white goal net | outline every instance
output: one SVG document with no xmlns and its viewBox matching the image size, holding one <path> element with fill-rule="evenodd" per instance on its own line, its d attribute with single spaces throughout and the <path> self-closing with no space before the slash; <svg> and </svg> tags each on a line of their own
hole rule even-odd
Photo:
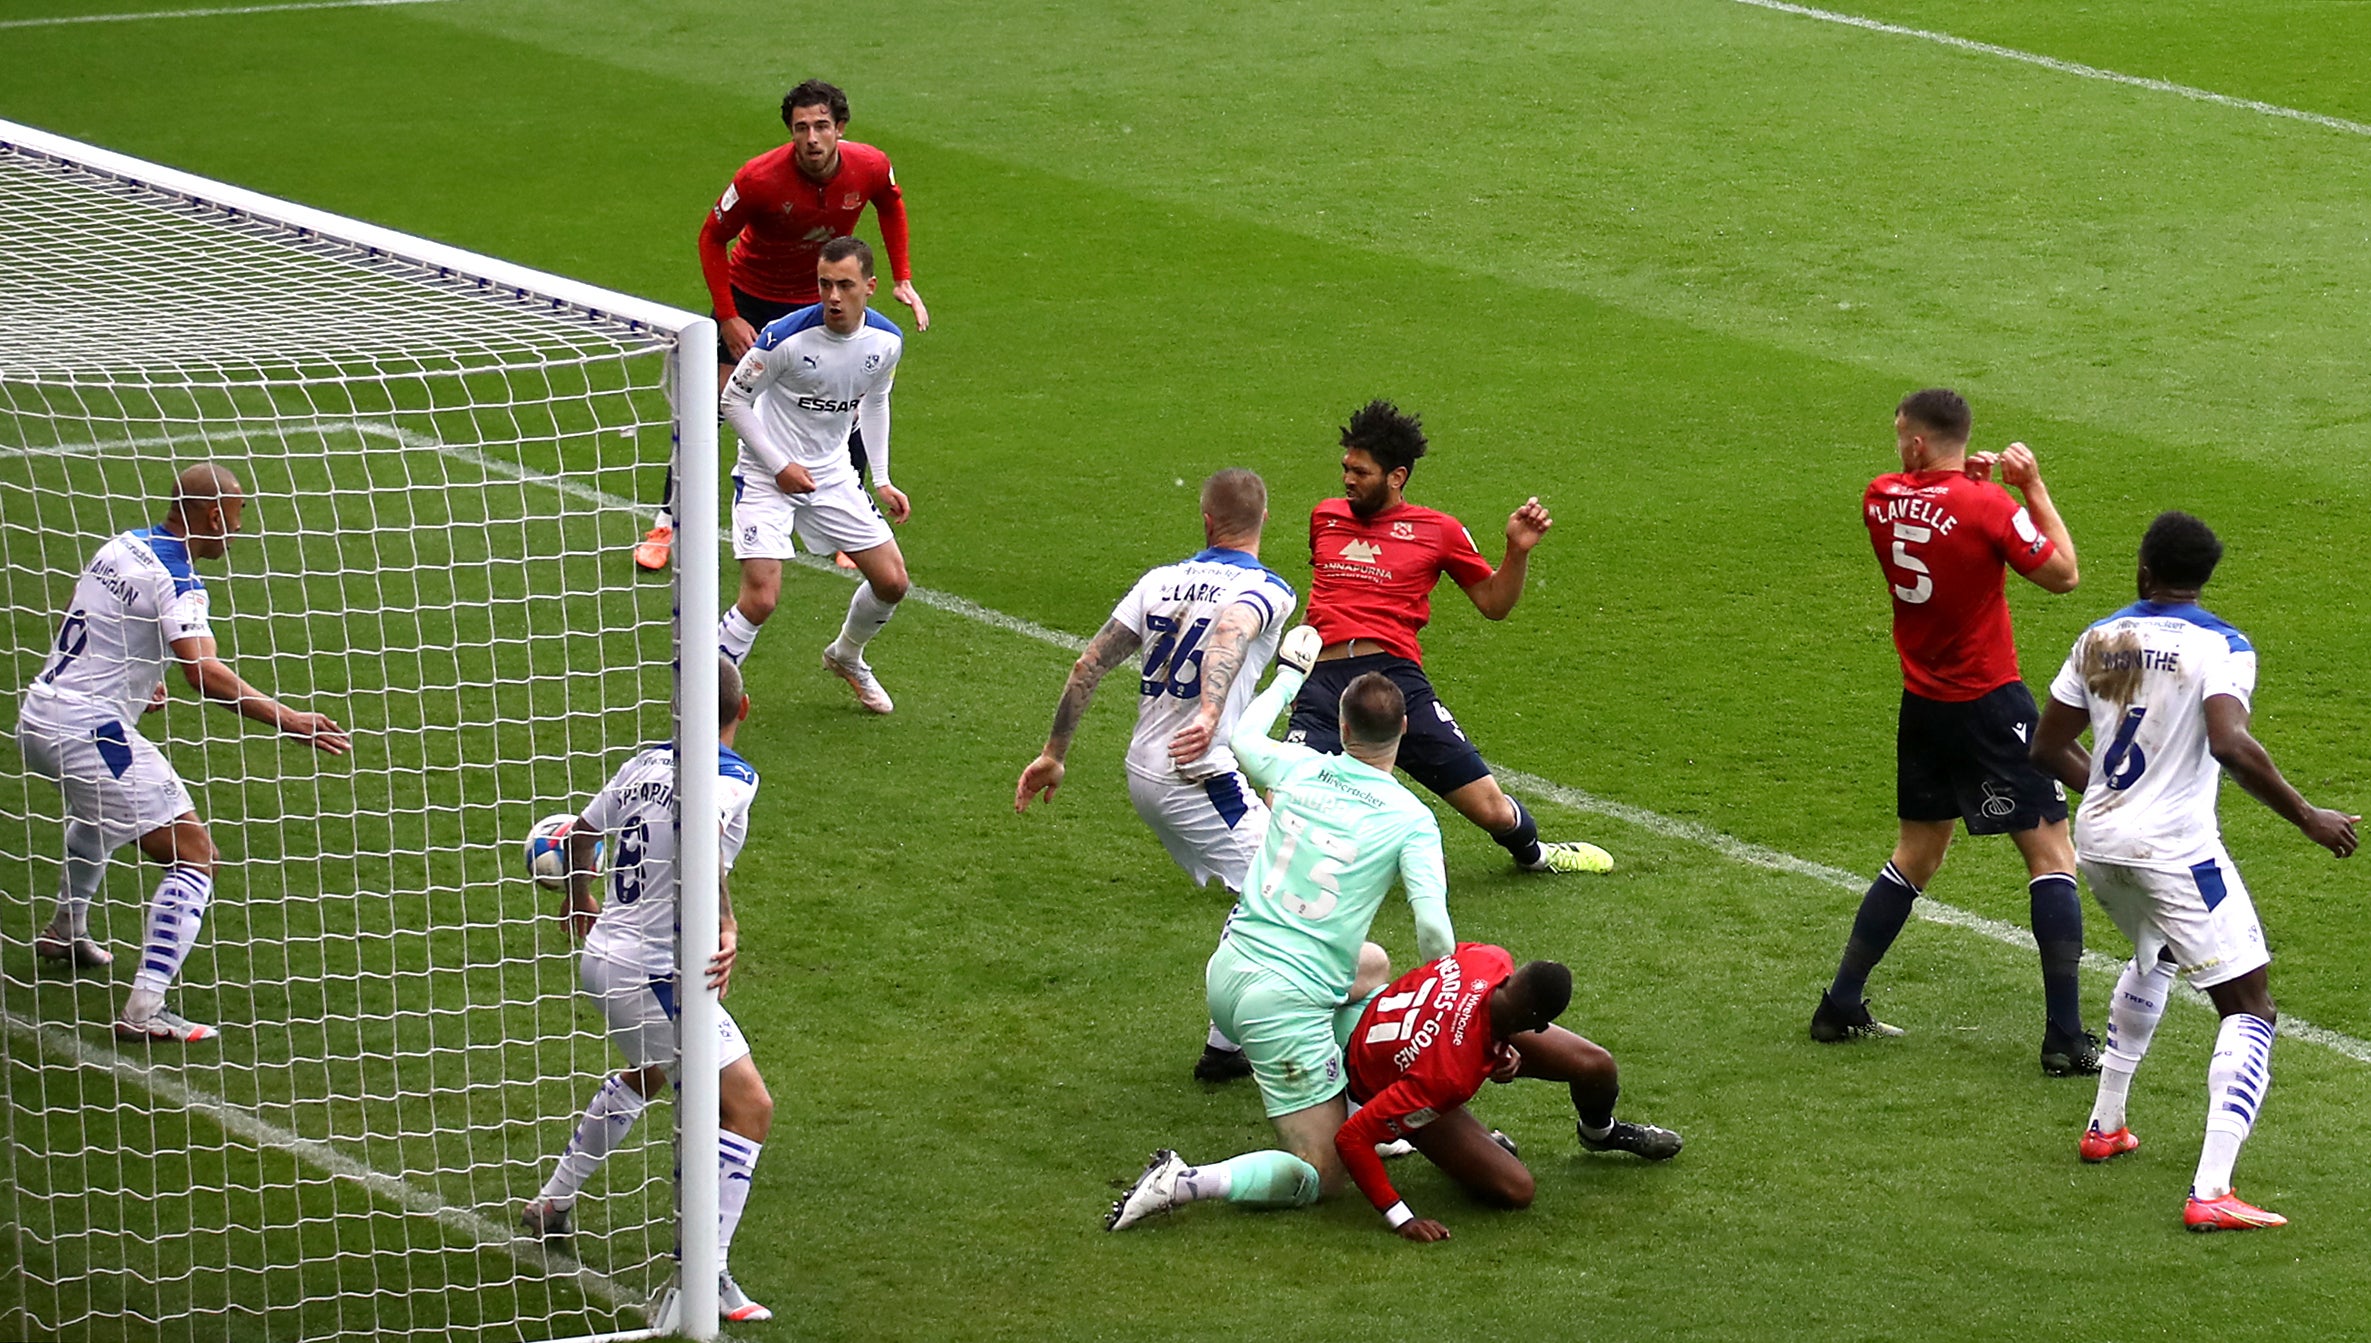
<svg viewBox="0 0 2371 1343">
<path fill-rule="evenodd" d="M 350 756 L 325 755 L 200 695 L 168 664 L 165 707 L 117 729 L 152 742 L 188 788 L 220 857 L 202 929 L 165 1002 L 220 1035 L 187 1044 L 117 1038 L 162 869 L 128 842 L 108 858 L 87 927 L 114 964 L 76 969 L 35 949 L 60 900 L 68 801 L 8 743 L 0 747 L 0 1207 L 0 1336 L 21 1337 L 545 1339 L 643 1330 L 645 1303 L 676 1274 L 678 1208 L 713 1227 L 713 1187 L 677 1186 L 677 1114 L 657 1103 L 575 1202 L 572 1254 L 549 1253 L 518 1224 L 590 1096 L 619 1062 L 577 990 L 575 951 L 553 894 L 530 880 L 520 847 L 538 817 L 578 810 L 637 744 L 676 737 L 677 605 L 691 614 L 684 758 L 714 760 L 714 538 L 686 529 L 682 589 L 633 569 L 627 553 L 678 437 L 689 439 L 681 513 L 713 518 L 713 432 L 713 326 L 704 319 L 254 196 L 0 122 L 0 669 L 12 727 L 29 685 L 74 638 L 67 618 L 79 576 L 109 539 L 159 523 L 181 468 L 211 461 L 244 484 L 244 525 L 223 558 L 195 560 L 222 659 L 267 696 L 336 719 L 353 737 Z M 677 1106 L 693 1142 L 713 1142 L 713 1086 Z M 687 1331 L 712 1331 L 713 1304 L 686 1287 Z"/>
</svg>

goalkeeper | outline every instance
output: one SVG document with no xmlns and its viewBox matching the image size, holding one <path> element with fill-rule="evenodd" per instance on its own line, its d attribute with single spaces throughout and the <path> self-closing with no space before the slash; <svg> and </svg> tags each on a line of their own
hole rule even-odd
<svg viewBox="0 0 2371 1343">
<path fill-rule="evenodd" d="M 1171 1149 L 1158 1150 L 1130 1192 L 1114 1204 L 1105 1228 L 1116 1231 L 1187 1202 L 1218 1198 L 1258 1207 L 1307 1206 L 1347 1180 L 1333 1140 L 1348 1114 L 1341 1043 L 1370 997 L 1390 978 L 1387 957 L 1365 934 L 1396 877 L 1415 914 L 1419 951 L 1428 960 L 1450 954 L 1456 943 L 1447 910 L 1441 835 L 1433 814 L 1391 772 L 1406 725 L 1405 696 L 1389 678 L 1376 673 L 1353 679 L 1339 698 L 1339 723 L 1346 755 L 1328 755 L 1266 735 L 1302 686 L 1321 640 L 1305 625 L 1289 633 L 1278 650 L 1279 673 L 1246 710 L 1229 744 L 1252 783 L 1272 791 L 1272 822 L 1206 972 L 1212 1022 L 1242 1045 L 1284 1149 L 1252 1152 L 1210 1166 L 1191 1167 Z"/>
</svg>

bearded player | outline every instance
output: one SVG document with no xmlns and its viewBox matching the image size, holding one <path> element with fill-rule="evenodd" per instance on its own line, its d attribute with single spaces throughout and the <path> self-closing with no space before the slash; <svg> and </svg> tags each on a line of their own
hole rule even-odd
<svg viewBox="0 0 2371 1343">
<path fill-rule="evenodd" d="M 1263 1209 L 1308 1206 L 1346 1181 L 1333 1138 L 1347 1116 L 1340 1048 L 1367 997 L 1389 980 L 1388 959 L 1365 935 L 1395 881 L 1404 887 L 1421 953 L 1434 958 L 1454 951 L 1437 820 L 1390 772 L 1406 728 L 1406 702 L 1395 683 L 1380 674 L 1361 676 L 1341 695 L 1337 728 L 1346 749 L 1338 756 L 1268 739 L 1264 732 L 1303 682 L 1321 641 L 1306 625 L 1290 632 L 1279 645 L 1277 676 L 1247 709 L 1230 743 L 1249 780 L 1272 791 L 1270 826 L 1205 974 L 1211 1021 L 1242 1048 L 1282 1146 L 1196 1168 L 1168 1149 L 1158 1149 L 1128 1194 L 1114 1204 L 1104 1225 L 1114 1232 L 1192 1201 L 1218 1199 Z"/>
<path fill-rule="evenodd" d="M 2339 858 L 2352 855 L 2359 817 L 2311 805 L 2285 779 L 2248 728 L 2258 659 L 2245 635 L 2197 603 L 2223 552 L 2206 523 L 2173 510 L 2156 517 L 2140 545 L 2137 601 L 2086 630 L 2055 679 L 2031 749 L 2032 759 L 2083 793 L 2076 831 L 2082 871 L 2097 901 L 2135 945 L 2112 1000 L 2098 1096 L 2078 1153 L 2087 1162 L 2102 1162 L 2138 1149 L 2125 1117 L 2130 1083 L 2149 1045 L 2178 974 L 2206 993 L 2222 1019 L 2208 1071 L 2209 1104 L 2203 1146 L 2183 1215 L 2191 1231 L 2278 1227 L 2287 1219 L 2239 1200 L 2232 1187 L 2232 1169 L 2268 1091 L 2276 1014 L 2268 986 L 2269 953 L 2250 896 L 2220 838 L 2217 804 L 2222 773 Z M 2094 749 L 2086 753 L 2076 738 L 2088 726 Z"/>
<path fill-rule="evenodd" d="M 1130 798 L 1139 815 L 1198 886 L 1215 878 L 1240 897 L 1246 871 L 1268 828 L 1268 809 L 1238 769 L 1228 741 L 1297 604 L 1294 590 L 1257 559 L 1266 514 L 1266 485 L 1255 472 L 1235 467 L 1212 475 L 1202 486 L 1200 501 L 1206 548 L 1186 559 L 1143 574 L 1076 661 L 1064 686 L 1045 745 L 1019 778 L 1013 803 L 1019 813 L 1040 797 L 1049 802 L 1065 776 L 1067 750 L 1102 677 L 1142 649 L 1137 725 L 1125 762 Z M 1202 1081 L 1221 1082 L 1250 1074 L 1240 1048 L 1213 1024 L 1193 1074 Z"/>
<path fill-rule="evenodd" d="M 718 325 L 720 387 L 766 325 L 820 300 L 816 279 L 820 249 L 833 238 L 852 236 L 867 204 L 874 208 L 893 278 L 892 296 L 912 310 L 917 330 L 929 330 L 929 312 L 911 282 L 908 224 L 901 192 L 888 156 L 876 147 L 840 138 L 851 115 L 846 93 L 824 80 L 807 80 L 784 96 L 781 113 L 792 142 L 744 163 L 704 222 L 698 238 L 701 267 Z M 652 528 L 635 550 L 635 563 L 648 571 L 668 564 L 676 524 L 671 510 L 675 477 L 670 465 L 663 500 Z M 863 435 L 852 428 L 846 440 L 852 466 L 861 477 L 867 465 Z"/>
<path fill-rule="evenodd" d="M 677 768 L 673 743 L 645 746 L 625 763 L 565 831 L 570 870 L 564 915 L 583 946 L 579 966 L 581 987 L 603 1013 L 611 1038 L 628 1064 L 597 1090 L 541 1190 L 521 1211 L 521 1225 L 530 1235 L 560 1252 L 572 1252 L 573 1206 L 583 1186 L 628 1135 L 651 1095 L 671 1082 L 676 1065 Z M 718 1229 L 719 1309 L 725 1319 L 737 1322 L 770 1320 L 772 1311 L 748 1298 L 729 1274 L 729 1254 L 775 1108 L 736 1021 L 719 1005 Z M 759 777 L 732 745 L 750 707 L 738 669 L 720 657 L 717 667 L 720 730 L 716 780 L 719 834 L 718 945 L 705 977 L 721 999 L 728 992 L 737 956 L 737 928 L 725 879 L 745 842 Z M 616 844 L 608 873 L 609 901 L 601 900 L 598 849 L 605 834 Z"/>
<path fill-rule="evenodd" d="M 1434 691 L 1423 667 L 1418 633 L 1430 620 L 1430 593 L 1445 572 L 1488 620 L 1505 620 L 1523 593 L 1530 551 L 1543 539 L 1553 521 L 1535 497 L 1508 518 L 1503 563 L 1493 570 L 1455 517 L 1406 502 L 1402 494 L 1413 467 L 1428 448 L 1419 420 L 1378 399 L 1357 410 L 1341 433 L 1344 498 L 1322 501 L 1312 512 L 1309 532 L 1313 572 L 1308 619 L 1325 641 L 1316 666 L 1294 704 L 1287 740 L 1330 753 L 1342 750 L 1335 710 L 1345 687 L 1370 671 L 1390 678 L 1405 695 L 1409 723 L 1398 766 L 1505 847 L 1522 871 L 1575 873 L 1609 871 L 1613 861 L 1603 849 L 1585 842 L 1540 842 L 1536 822 L 1523 805 L 1503 792 L 1481 756 Z"/>
<path fill-rule="evenodd" d="M 326 715 L 290 709 L 244 680 L 220 657 L 209 621 L 209 596 L 191 561 L 222 558 L 242 522 L 244 490 L 229 470 L 203 463 L 180 472 L 171 502 L 157 526 L 120 533 L 100 547 L 81 574 L 45 665 L 27 690 L 17 722 L 17 741 L 29 769 L 58 787 L 65 803 L 64 856 L 56 912 L 32 945 L 39 956 L 93 969 L 110 965 L 114 957 L 88 935 L 88 913 L 113 851 L 131 842 L 164 870 L 148 906 L 140 963 L 114 1033 L 122 1039 L 192 1043 L 217 1037 L 216 1027 L 188 1020 L 165 1007 L 164 997 L 198 939 L 220 857 L 183 781 L 156 745 L 134 727 L 136 718 L 165 706 L 164 666 L 171 660 L 199 695 L 328 755 L 344 755 L 352 748 L 348 734 Z"/>
<path fill-rule="evenodd" d="M 1815 1011 L 1809 1035 L 1823 1044 L 1903 1033 L 1873 1016 L 1864 996 L 1867 977 L 1893 943 L 1952 842 L 1955 822 L 1963 820 L 1971 837 L 2009 833 L 2028 867 L 2031 925 L 2039 948 L 2046 1018 L 2039 1063 L 2048 1076 L 2098 1073 L 2098 1040 L 2082 1026 L 2079 974 L 2084 935 L 2063 789 L 2027 757 L 2037 708 L 2020 674 L 2004 588 L 2008 569 L 2054 595 L 2073 591 L 2079 579 L 2075 550 L 2030 449 L 2018 442 L 1999 454 L 1967 454 L 1973 419 L 1966 402 L 1948 389 L 1926 389 L 1903 398 L 1894 417 L 1901 471 L 1879 476 L 1865 490 L 1862 516 L 1892 597 L 1893 632 L 1904 679 L 1897 729 L 1897 845 L 1858 910 L 1834 979 Z M 2025 496 L 2023 505 L 1989 477 L 1994 467 Z"/>
<path fill-rule="evenodd" d="M 1569 1084 L 1581 1146 L 1588 1151 L 1624 1151 L 1658 1162 L 1677 1155 L 1683 1144 L 1677 1132 L 1614 1118 L 1619 1091 L 1617 1066 L 1608 1051 L 1552 1022 L 1568 1006 L 1573 982 L 1566 966 L 1538 960 L 1516 969 L 1504 948 L 1464 942 L 1451 955 L 1415 968 L 1370 1001 L 1351 1034 L 1346 1051 L 1350 1098 L 1360 1106 L 1334 1137 L 1338 1154 L 1358 1185 L 1399 1236 L 1421 1243 L 1450 1237 L 1442 1223 L 1415 1216 L 1396 1192 L 1376 1151 L 1377 1144 L 1404 1138 L 1458 1184 L 1483 1201 L 1518 1210 L 1531 1205 L 1534 1181 L 1504 1136 L 1487 1131 L 1465 1107 L 1484 1082 L 1534 1078 Z"/>
<path fill-rule="evenodd" d="M 860 408 L 874 429 L 874 492 L 892 521 L 902 524 L 911 512 L 910 500 L 889 481 L 890 395 L 903 347 L 900 329 L 866 305 L 876 286 L 871 248 L 858 238 L 838 238 L 825 245 L 817 268 L 824 301 L 769 324 L 743 357 L 721 396 L 722 413 L 743 441 L 733 478 L 733 546 L 740 570 L 739 596 L 719 621 L 719 650 L 737 666 L 749 656 L 760 628 L 778 605 L 783 562 L 794 557 L 801 542 L 816 553 L 845 552 L 861 575 L 839 635 L 823 652 L 823 666 L 849 683 L 863 709 L 886 716 L 894 709 L 863 653 L 884 626 L 911 587 L 902 551 L 840 447 Z"/>
</svg>

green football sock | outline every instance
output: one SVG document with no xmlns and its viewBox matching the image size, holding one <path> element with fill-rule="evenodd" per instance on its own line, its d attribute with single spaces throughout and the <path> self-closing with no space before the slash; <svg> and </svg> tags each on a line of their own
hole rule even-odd
<svg viewBox="0 0 2371 1343">
<path fill-rule="evenodd" d="M 1218 1176 L 1228 1202 L 1259 1207 L 1301 1207 L 1317 1202 L 1320 1178 L 1314 1166 L 1283 1150 L 1264 1150 L 1237 1156 L 1204 1171 L 1209 1175 Z"/>
</svg>

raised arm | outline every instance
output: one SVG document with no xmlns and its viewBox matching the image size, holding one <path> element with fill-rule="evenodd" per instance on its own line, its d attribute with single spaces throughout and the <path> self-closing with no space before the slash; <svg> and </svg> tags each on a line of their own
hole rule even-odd
<svg viewBox="0 0 2371 1343">
<path fill-rule="evenodd" d="M 1019 777 L 1014 803 L 1016 812 L 1024 812 L 1033 800 L 1049 800 L 1064 778 L 1066 756 L 1083 715 L 1102 677 L 1136 653 L 1141 641 L 1135 630 L 1117 620 L 1111 620 L 1091 639 L 1071 669 L 1055 711 L 1053 722 L 1043 749 Z"/>
<path fill-rule="evenodd" d="M 1278 716 L 1290 707 L 1322 647 L 1323 639 L 1312 626 L 1302 625 L 1287 632 L 1279 646 L 1276 672 L 1268 685 L 1248 705 L 1228 743 L 1242 771 L 1255 786 L 1272 787 L 1293 759 L 1310 754 L 1309 748 L 1275 741 L 1269 735 Z"/>
<path fill-rule="evenodd" d="M 170 646 L 189 683 L 205 698 L 229 706 L 241 716 L 263 724 L 332 756 L 350 752 L 351 742 L 344 730 L 326 715 L 292 710 L 248 683 L 218 656 L 215 639 L 203 635 L 174 640 Z"/>
<path fill-rule="evenodd" d="M 1553 520 L 1536 497 L 1531 497 L 1511 515 L 1506 526 L 1507 548 L 1503 562 L 1487 577 L 1461 586 L 1478 610 L 1489 620 L 1503 620 L 1509 615 L 1521 597 L 1527 577 L 1529 552 L 1543 539 Z"/>
<path fill-rule="evenodd" d="M 2021 491 L 2027 512 L 2037 528 L 2054 543 L 2051 558 L 2022 576 L 2057 595 L 2073 591 L 2079 583 L 2077 554 L 2068 529 L 2054 506 L 2038 468 L 2038 461 L 2030 448 L 2021 442 L 2012 444 L 1997 458 L 2003 482 Z"/>
<path fill-rule="evenodd" d="M 2356 823 L 2362 818 L 2311 805 L 2282 775 L 2263 746 L 2251 735 L 2249 707 L 2234 695 L 2213 695 L 2204 700 L 2210 752 L 2239 785 L 2282 818 L 2297 826 L 2308 838 L 2342 858 L 2350 856 L 2357 847 Z"/>
<path fill-rule="evenodd" d="M 1252 645 L 1259 633 L 1264 614 L 1249 602 L 1236 601 L 1220 612 L 1200 662 L 1201 687 L 1196 717 L 1174 733 L 1168 745 L 1172 762 L 1182 767 L 1202 758 L 1209 752 L 1216 728 Z"/>
</svg>

